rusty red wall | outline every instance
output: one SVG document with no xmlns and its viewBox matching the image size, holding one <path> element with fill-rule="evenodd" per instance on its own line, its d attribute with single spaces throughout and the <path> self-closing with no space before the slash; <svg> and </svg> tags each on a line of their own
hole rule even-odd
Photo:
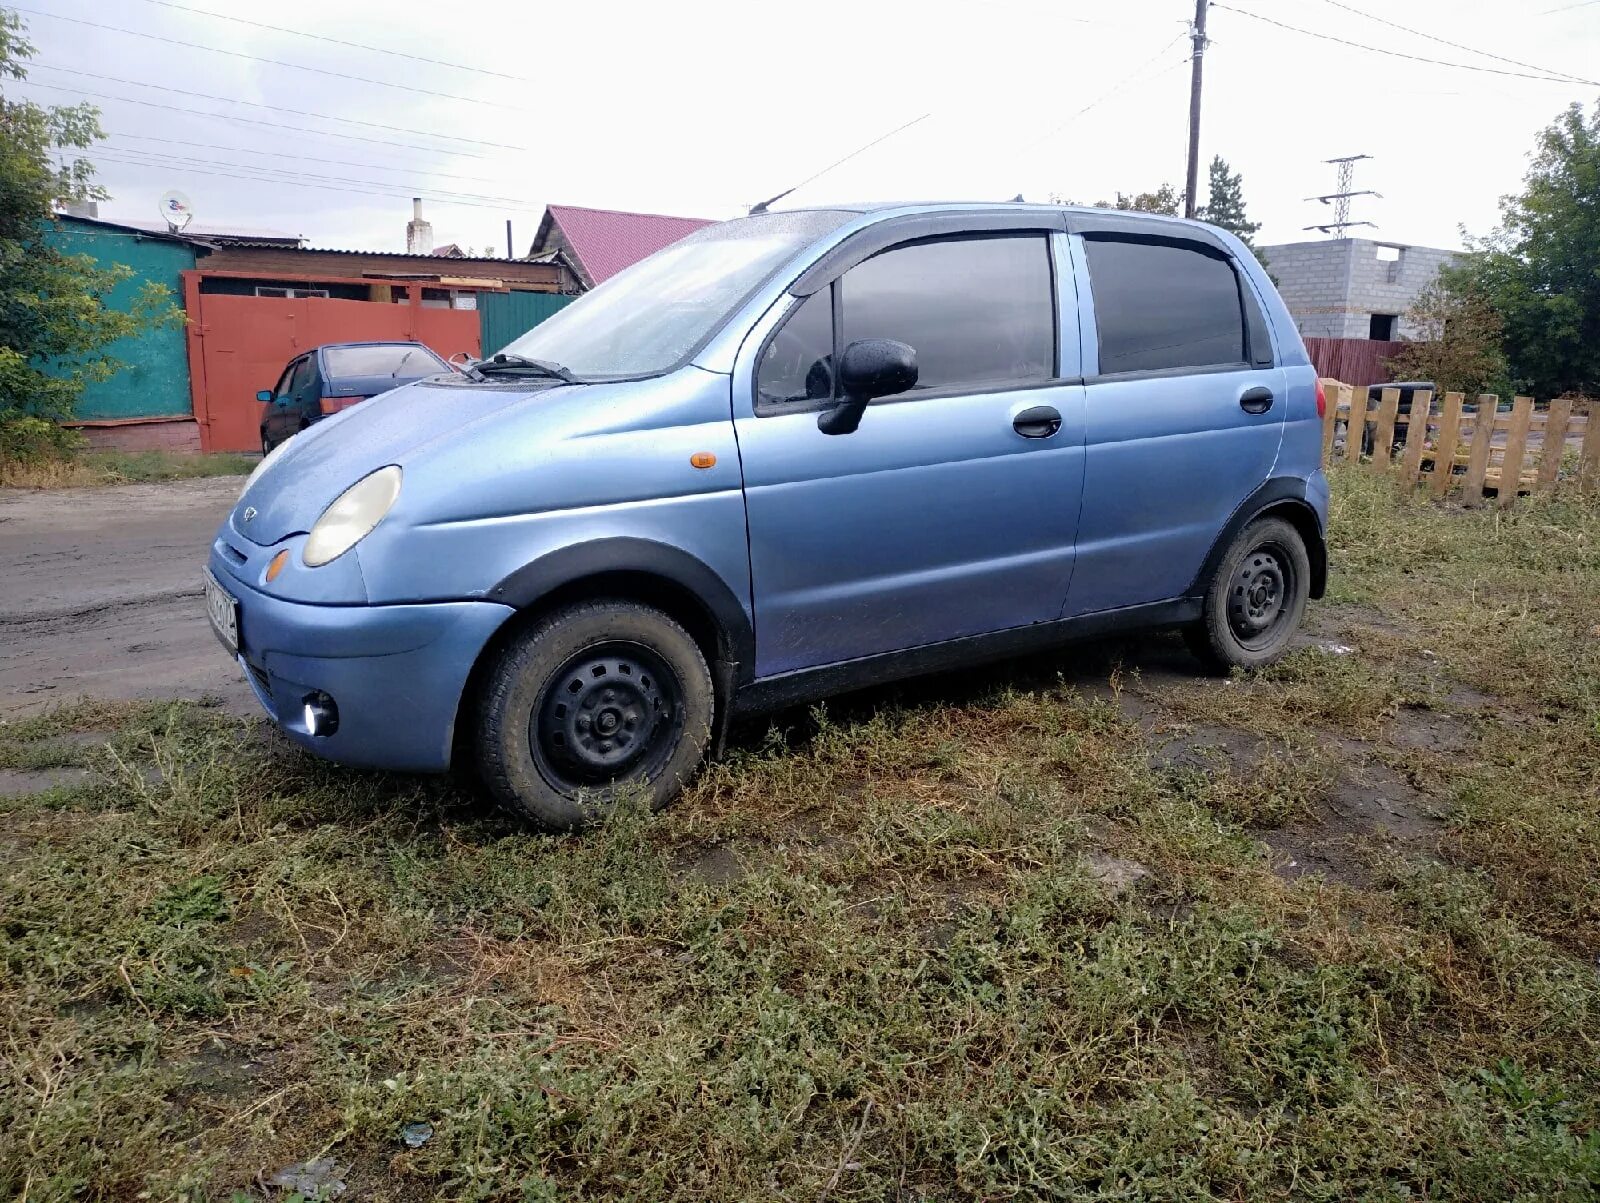
<svg viewBox="0 0 1600 1203">
<path fill-rule="evenodd" d="M 476 311 L 422 307 L 414 298 L 410 303 L 313 298 L 275 298 L 200 292 L 200 272 L 185 273 L 185 303 L 189 316 L 189 349 L 194 410 L 204 451 L 247 451 L 261 448 L 260 423 L 266 406 L 255 399 L 257 391 L 273 388 L 288 361 L 307 350 L 333 342 L 403 340 L 420 341 L 446 359 L 459 353 L 480 354 L 479 319 Z"/>
<path fill-rule="evenodd" d="M 1342 382 L 1358 386 L 1389 382 L 1391 378 L 1386 367 L 1387 360 L 1405 346 L 1405 342 L 1358 339 L 1306 337 L 1304 341 L 1309 355 L 1319 377 L 1336 379 Z"/>
</svg>

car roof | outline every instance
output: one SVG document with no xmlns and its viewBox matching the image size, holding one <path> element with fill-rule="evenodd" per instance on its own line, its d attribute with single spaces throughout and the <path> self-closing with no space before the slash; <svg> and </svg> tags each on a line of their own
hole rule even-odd
<svg viewBox="0 0 1600 1203">
<path fill-rule="evenodd" d="M 425 344 L 414 340 L 372 340 L 368 341 L 356 341 L 327 343 L 319 345 L 316 350 L 321 351 L 335 349 L 376 346 L 418 347 L 432 351 Z"/>
<path fill-rule="evenodd" d="M 778 212 L 834 211 L 879 216 L 947 212 L 1005 212 L 1051 214 L 1072 213 L 1102 217 L 1113 214 L 1123 218 L 1183 226 L 1205 225 L 1195 220 L 1139 210 L 1123 210 L 1096 206 L 1017 201 L 946 200 L 942 201 L 926 201 L 885 200 L 881 201 L 799 205 L 772 210 Z"/>
</svg>

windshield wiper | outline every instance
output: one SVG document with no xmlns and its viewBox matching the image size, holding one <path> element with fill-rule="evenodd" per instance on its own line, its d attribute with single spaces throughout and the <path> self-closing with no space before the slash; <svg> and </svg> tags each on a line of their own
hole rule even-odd
<svg viewBox="0 0 1600 1203">
<path fill-rule="evenodd" d="M 569 384 L 577 383 L 576 377 L 564 366 L 551 361 L 498 353 L 488 359 L 473 363 L 467 371 L 482 379 L 492 372 L 502 371 L 513 372 L 529 372 L 557 379 Z"/>
</svg>

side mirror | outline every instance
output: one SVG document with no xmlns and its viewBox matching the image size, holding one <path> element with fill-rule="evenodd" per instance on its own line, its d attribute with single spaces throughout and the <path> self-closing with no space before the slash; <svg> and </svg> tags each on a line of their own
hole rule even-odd
<svg viewBox="0 0 1600 1203">
<path fill-rule="evenodd" d="M 861 339 L 849 344 L 841 355 L 838 374 L 843 398 L 837 406 L 819 415 L 818 429 L 829 435 L 852 433 L 857 429 L 868 403 L 876 398 L 901 393 L 915 386 L 919 377 L 915 350 L 905 343 L 888 339 Z"/>
<path fill-rule="evenodd" d="M 261 402 L 270 403 L 274 400 L 274 393 L 270 390 L 259 390 L 256 395 L 256 399 Z"/>
</svg>

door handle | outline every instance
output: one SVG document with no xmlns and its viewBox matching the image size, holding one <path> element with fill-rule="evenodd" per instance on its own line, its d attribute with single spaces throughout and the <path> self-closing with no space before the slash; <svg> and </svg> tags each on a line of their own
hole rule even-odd
<svg viewBox="0 0 1600 1203">
<path fill-rule="evenodd" d="M 1274 396 L 1271 390 L 1264 386 L 1256 386 L 1245 391 L 1239 398 L 1239 406 L 1246 412 L 1252 414 L 1261 414 L 1267 412 L 1273 404 Z"/>
<path fill-rule="evenodd" d="M 1052 436 L 1060 429 L 1062 422 L 1060 413 L 1052 406 L 1044 405 L 1029 408 L 1017 414 L 1013 420 L 1013 428 L 1020 435 L 1026 438 L 1040 439 Z"/>
</svg>

